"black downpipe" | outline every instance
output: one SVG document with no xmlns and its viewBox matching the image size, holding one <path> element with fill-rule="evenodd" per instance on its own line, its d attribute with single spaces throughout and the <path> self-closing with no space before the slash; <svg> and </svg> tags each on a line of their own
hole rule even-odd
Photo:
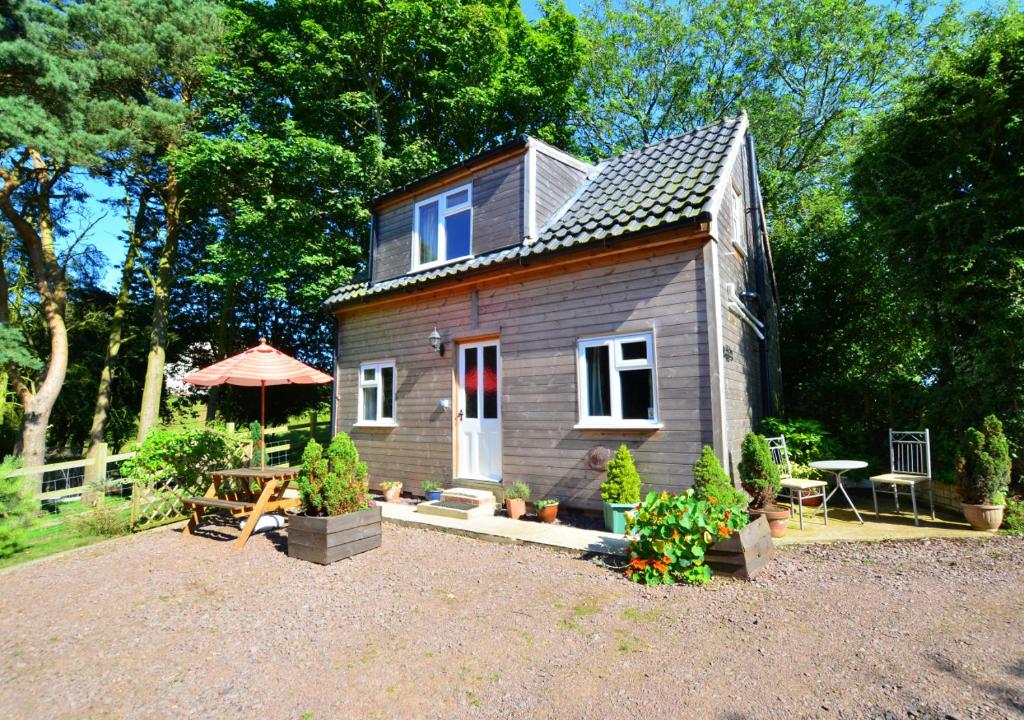
<svg viewBox="0 0 1024 720">
<path fill-rule="evenodd" d="M 746 136 L 746 143 L 748 172 L 751 191 L 753 218 L 752 225 L 754 236 L 756 273 L 755 278 L 758 297 L 761 298 L 760 309 L 761 320 L 765 323 L 765 330 L 769 329 L 767 319 L 769 294 L 767 276 L 767 258 L 764 245 L 765 241 L 765 231 L 762 220 L 762 201 L 753 136 L 748 132 Z M 759 344 L 761 389 L 762 393 L 762 406 L 765 416 L 773 416 L 775 412 L 771 373 L 769 364 L 770 360 L 769 349 L 770 336 L 766 332 L 764 341 Z"/>
</svg>

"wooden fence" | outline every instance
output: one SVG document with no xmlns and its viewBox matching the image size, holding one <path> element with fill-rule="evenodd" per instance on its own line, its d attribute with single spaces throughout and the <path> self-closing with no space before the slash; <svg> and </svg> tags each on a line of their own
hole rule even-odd
<svg viewBox="0 0 1024 720">
<path fill-rule="evenodd" d="M 110 454 L 106 443 L 97 443 L 86 458 L 19 468 L 9 474 L 13 477 L 20 476 L 29 478 L 29 482 L 36 484 L 34 489 L 40 501 L 56 501 L 81 494 L 90 486 L 100 486 L 120 476 L 118 470 L 121 462 L 135 456 L 136 452 Z M 65 488 L 47 489 L 48 485 L 58 484 L 63 483 Z M 51 476 L 55 473 L 64 475 L 62 480 L 56 480 Z"/>
</svg>

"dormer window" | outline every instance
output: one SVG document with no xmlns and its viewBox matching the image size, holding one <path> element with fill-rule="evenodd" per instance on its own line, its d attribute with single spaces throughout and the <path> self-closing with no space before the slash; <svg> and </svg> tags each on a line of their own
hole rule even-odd
<svg viewBox="0 0 1024 720">
<path fill-rule="evenodd" d="M 472 184 L 467 184 L 444 192 L 416 203 L 414 213 L 412 269 L 417 270 L 440 265 L 471 256 L 472 216 Z"/>
</svg>

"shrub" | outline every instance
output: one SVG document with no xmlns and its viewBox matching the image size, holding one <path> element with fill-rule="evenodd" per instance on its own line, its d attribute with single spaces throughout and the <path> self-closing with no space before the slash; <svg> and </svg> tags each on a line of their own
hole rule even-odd
<svg viewBox="0 0 1024 720">
<path fill-rule="evenodd" d="M 114 537 L 127 534 L 129 530 L 129 521 L 124 503 L 110 503 L 105 501 L 103 496 L 99 495 L 88 510 L 72 517 L 71 522 L 79 534 L 103 537 Z"/>
<path fill-rule="evenodd" d="M 252 443 L 253 450 L 250 462 L 251 467 L 260 467 L 265 463 L 267 454 L 263 439 L 263 429 L 261 423 L 254 421 L 249 424 L 248 429 L 249 437 Z"/>
<path fill-rule="evenodd" d="M 506 498 L 513 499 L 521 499 L 525 500 L 529 499 L 531 492 L 530 486 L 523 482 L 515 482 L 506 492 Z"/>
<path fill-rule="evenodd" d="M 768 416 L 761 421 L 761 431 L 767 436 L 785 436 L 791 462 L 805 466 L 813 461 L 842 454 L 837 447 L 837 443 L 817 420 L 796 418 L 788 420 Z"/>
<path fill-rule="evenodd" d="M 1024 499 L 1020 498 L 1007 498 L 1006 507 L 1003 525 L 1003 533 L 1007 535 L 1018 536 L 1024 536 Z"/>
<path fill-rule="evenodd" d="M 19 467 L 20 463 L 13 457 L 7 457 L 0 464 L 0 558 L 6 558 L 24 549 L 24 536 L 34 522 L 39 510 L 39 504 L 26 482 L 23 476 L 11 476 L 11 473 Z"/>
<path fill-rule="evenodd" d="M 424 492 L 434 492 L 438 491 L 442 489 L 442 484 L 436 481 L 426 480 L 421 483 L 421 487 Z"/>
<path fill-rule="evenodd" d="M 551 506 L 558 504 L 558 499 L 554 498 L 546 498 L 544 499 L 540 499 L 534 502 L 534 506 L 538 511 Z"/>
<path fill-rule="evenodd" d="M 956 471 L 962 497 L 967 504 L 1001 504 L 1005 499 L 1010 480 L 1010 460 L 1008 443 L 1001 421 L 993 414 L 984 419 L 981 431 L 969 427 L 965 434 L 961 453 L 956 462 Z"/>
<path fill-rule="evenodd" d="M 341 431 L 334 438 L 325 452 L 320 444 L 314 440 L 310 440 L 303 453 L 302 469 L 297 480 L 306 514 L 316 516 L 327 516 L 340 515 L 367 509 L 370 505 L 368 497 L 367 464 L 359 460 L 358 452 L 350 437 Z"/>
<path fill-rule="evenodd" d="M 623 503 L 636 504 L 640 498 L 641 479 L 637 471 L 631 454 L 626 445 L 622 444 L 611 461 L 607 464 L 606 479 L 601 486 L 601 496 L 604 501 L 611 504 Z"/>
<path fill-rule="evenodd" d="M 728 507 L 734 507 L 745 508 L 748 504 L 748 498 L 735 486 L 722 467 L 712 448 L 704 445 L 700 457 L 693 467 L 693 474 L 694 486 L 697 496 L 703 499 L 714 498 L 718 503 Z"/>
<path fill-rule="evenodd" d="M 243 448 L 235 438 L 217 431 L 206 429 L 179 430 L 157 429 L 149 433 L 136 456 L 125 461 L 122 465 L 122 475 L 134 483 L 159 485 L 168 484 L 190 489 L 205 491 L 209 484 L 209 474 L 214 470 L 237 467 L 244 462 Z"/>
<path fill-rule="evenodd" d="M 626 574 L 633 581 L 654 585 L 681 582 L 697 585 L 707 584 L 713 574 L 705 562 L 706 549 L 715 542 L 729 537 L 748 523 L 748 517 L 744 507 L 732 507 L 719 503 L 713 498 L 701 498 L 692 488 L 682 494 L 650 492 L 634 513 L 626 515 L 627 533 L 631 536 Z"/>
<path fill-rule="evenodd" d="M 766 438 L 754 433 L 748 433 L 742 444 L 739 471 L 743 488 L 752 498 L 750 506 L 757 509 L 773 505 L 776 497 L 781 488 L 779 471 L 772 457 Z"/>
</svg>

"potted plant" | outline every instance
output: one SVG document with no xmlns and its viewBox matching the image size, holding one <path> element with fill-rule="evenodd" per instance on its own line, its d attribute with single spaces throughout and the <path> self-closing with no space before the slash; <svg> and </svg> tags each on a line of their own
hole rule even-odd
<svg viewBox="0 0 1024 720">
<path fill-rule="evenodd" d="M 520 482 L 516 482 L 506 491 L 505 498 L 505 507 L 508 515 L 511 519 L 516 520 L 522 517 L 526 514 L 526 500 L 528 500 L 531 492 L 529 487 L 526 483 Z"/>
<path fill-rule="evenodd" d="M 303 513 L 289 518 L 287 532 L 288 556 L 322 564 L 327 564 L 381 546 L 381 509 L 370 501 L 366 464 L 360 461 L 355 445 L 346 433 L 338 433 L 325 451 L 314 439 L 309 442 L 303 454 L 302 469 L 298 478 L 298 486 L 303 505 Z"/>
<path fill-rule="evenodd" d="M 787 521 L 790 516 L 790 509 L 775 505 L 776 497 L 781 488 L 779 470 L 772 457 L 766 438 L 755 433 L 748 433 L 741 446 L 741 461 L 738 468 L 743 488 L 751 498 L 748 511 L 753 516 L 764 515 L 769 522 L 772 536 L 776 538 L 781 537 L 785 534 Z"/>
<path fill-rule="evenodd" d="M 427 501 L 436 501 L 441 499 L 442 487 L 439 482 L 427 480 L 422 482 L 421 486 Z M 401 487 L 399 484 L 399 492 Z"/>
<path fill-rule="evenodd" d="M 956 462 L 956 470 L 962 502 L 962 508 L 965 518 L 974 529 L 992 531 L 997 530 L 1002 524 L 1006 496 L 1010 481 L 1011 467 L 1008 444 L 1001 421 L 994 415 L 984 418 L 982 430 L 970 428 L 966 431 L 962 451 Z"/>
<path fill-rule="evenodd" d="M 559 502 L 556 498 L 544 498 L 534 502 L 534 506 L 541 522 L 548 523 L 553 523 L 556 521 Z"/>
<path fill-rule="evenodd" d="M 384 499 L 387 502 L 397 502 L 400 500 L 403 484 L 397 481 L 385 481 L 380 484 L 380 487 L 383 493 Z"/>
<path fill-rule="evenodd" d="M 624 534 L 626 527 L 626 513 L 634 510 L 640 499 L 641 479 L 637 471 L 631 453 L 623 443 L 607 466 L 606 479 L 600 487 L 603 504 L 604 521 L 606 530 L 619 534 Z"/>
</svg>

